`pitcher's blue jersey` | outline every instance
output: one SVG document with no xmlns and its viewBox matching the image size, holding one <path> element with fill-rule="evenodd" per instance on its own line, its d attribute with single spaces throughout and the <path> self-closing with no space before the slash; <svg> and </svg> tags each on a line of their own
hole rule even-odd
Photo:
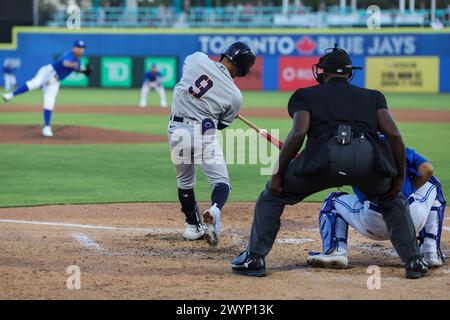
<svg viewBox="0 0 450 320">
<path fill-rule="evenodd" d="M 408 198 L 410 195 L 416 191 L 413 181 L 414 177 L 420 176 L 418 169 L 423 163 L 428 162 L 424 157 L 417 153 L 416 153 L 414 149 L 406 148 L 406 173 L 404 181 L 401 192 Z M 360 201 L 363 202 L 367 199 L 361 191 L 354 187 L 353 191 Z"/>
<path fill-rule="evenodd" d="M 74 56 L 75 55 L 71 52 L 66 52 L 68 53 L 63 54 L 58 60 L 52 63 L 52 65 L 54 69 L 58 76 L 59 80 L 62 80 L 72 73 L 73 71 L 77 71 L 80 70 L 80 59 Z M 64 61 L 75 62 L 79 63 L 77 68 L 65 67 L 63 64 Z"/>
</svg>

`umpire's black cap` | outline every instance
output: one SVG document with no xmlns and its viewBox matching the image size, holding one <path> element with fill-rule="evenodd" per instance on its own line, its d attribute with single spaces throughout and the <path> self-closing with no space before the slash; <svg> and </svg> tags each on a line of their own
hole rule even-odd
<svg viewBox="0 0 450 320">
<path fill-rule="evenodd" d="M 337 43 L 334 48 L 328 50 L 332 50 L 324 55 L 320 58 L 317 64 L 317 68 L 322 69 L 325 73 L 352 74 L 352 70 L 360 70 L 363 68 L 353 66 L 352 62 L 350 57 L 346 51 L 337 47 Z"/>
</svg>

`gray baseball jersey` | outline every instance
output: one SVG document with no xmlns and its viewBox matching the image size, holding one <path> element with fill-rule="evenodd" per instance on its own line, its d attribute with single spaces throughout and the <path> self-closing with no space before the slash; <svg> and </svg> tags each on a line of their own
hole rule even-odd
<svg viewBox="0 0 450 320">
<path fill-rule="evenodd" d="M 182 77 L 175 87 L 173 94 L 172 114 L 176 116 L 189 118 L 201 121 L 206 118 L 209 118 L 216 122 L 221 122 L 222 124 L 229 125 L 234 121 L 240 109 L 242 102 L 242 94 L 235 84 L 228 70 L 220 63 L 212 60 L 205 54 L 200 52 L 196 52 L 186 58 L 184 64 Z"/>
</svg>

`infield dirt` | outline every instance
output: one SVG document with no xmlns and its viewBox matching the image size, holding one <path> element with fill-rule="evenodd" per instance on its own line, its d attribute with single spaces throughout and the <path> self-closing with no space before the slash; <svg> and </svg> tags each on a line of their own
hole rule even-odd
<svg viewBox="0 0 450 320">
<path fill-rule="evenodd" d="M 276 244 L 267 258 L 268 274 L 266 278 L 250 278 L 233 275 L 229 265 L 230 259 L 241 251 L 245 246 L 252 219 L 253 203 L 228 203 L 223 212 L 223 236 L 217 248 L 209 247 L 204 241 L 190 242 L 184 241 L 181 235 L 184 223 L 177 203 L 137 203 L 132 204 L 43 206 L 37 207 L 0 209 L 0 299 L 219 299 L 450 299 L 450 269 L 446 266 L 433 270 L 430 276 L 419 280 L 404 280 L 404 270 L 389 242 L 376 242 L 366 239 L 351 231 L 349 235 L 350 259 L 350 268 L 343 270 L 314 269 L 306 265 L 305 260 L 309 251 L 320 251 L 320 245 L 317 218 L 320 204 L 306 203 L 287 208 L 282 220 L 282 227 Z M 65 270 L 72 265 L 80 266 L 81 273 L 81 290 L 70 290 L 65 286 L 69 275 Z M 366 268 L 374 264 L 381 268 L 381 289 L 369 291 L 367 284 L 370 275 Z M 443 248 L 448 255 L 450 245 L 449 218 L 445 220 L 446 230 L 443 234 Z"/>
</svg>

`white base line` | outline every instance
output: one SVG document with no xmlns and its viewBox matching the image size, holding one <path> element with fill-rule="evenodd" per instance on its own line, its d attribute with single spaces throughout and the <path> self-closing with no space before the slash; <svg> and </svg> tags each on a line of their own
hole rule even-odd
<svg viewBox="0 0 450 320">
<path fill-rule="evenodd" d="M 450 227 L 443 227 L 444 230 L 449 231 L 450 231 Z"/>
<path fill-rule="evenodd" d="M 104 251 L 105 249 L 97 243 L 89 238 L 87 235 L 80 233 L 75 233 L 71 236 L 78 241 L 81 245 L 89 250 L 96 251 Z"/>
<path fill-rule="evenodd" d="M 168 228 L 140 228 L 118 227 L 92 225 L 74 224 L 54 222 L 34 221 L 20 220 L 0 219 L 0 223 L 14 223 L 19 224 L 40 225 L 55 226 L 71 228 L 89 229 L 104 230 L 114 231 L 133 232 L 145 233 L 153 235 L 159 235 L 171 233 L 179 233 L 182 231 L 178 229 Z"/>
<path fill-rule="evenodd" d="M 274 242 L 281 244 L 303 244 L 311 242 L 315 242 L 315 240 L 308 238 L 279 238 L 281 239 L 276 239 L 276 241 Z"/>
</svg>

